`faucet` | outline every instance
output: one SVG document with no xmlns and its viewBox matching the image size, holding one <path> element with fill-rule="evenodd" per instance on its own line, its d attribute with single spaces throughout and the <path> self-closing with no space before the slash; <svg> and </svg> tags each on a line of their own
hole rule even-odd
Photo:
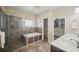
<svg viewBox="0 0 79 59">
<path fill-rule="evenodd" d="M 72 40 L 73 43 L 75 43 L 76 47 L 79 48 L 79 42 L 73 39 L 69 39 Z"/>
</svg>

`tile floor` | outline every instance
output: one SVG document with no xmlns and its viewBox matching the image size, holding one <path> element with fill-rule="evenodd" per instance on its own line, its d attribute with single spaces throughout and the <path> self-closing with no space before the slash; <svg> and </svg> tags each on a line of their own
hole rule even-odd
<svg viewBox="0 0 79 59">
<path fill-rule="evenodd" d="M 36 42 L 35 42 L 27 46 L 25 46 L 21 48 L 20 48 L 13 52 L 50 52 L 50 46 L 48 42 L 41 40 Z"/>
</svg>

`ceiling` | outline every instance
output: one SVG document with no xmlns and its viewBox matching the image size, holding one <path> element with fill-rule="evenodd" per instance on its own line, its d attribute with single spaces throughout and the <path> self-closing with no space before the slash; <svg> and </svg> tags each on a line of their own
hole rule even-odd
<svg viewBox="0 0 79 59">
<path fill-rule="evenodd" d="M 11 8 L 12 8 L 26 12 L 29 12 L 34 14 L 38 14 L 43 12 L 49 9 L 55 9 L 60 7 L 56 6 L 50 6 L 52 7 L 48 6 L 7 6 Z"/>
</svg>

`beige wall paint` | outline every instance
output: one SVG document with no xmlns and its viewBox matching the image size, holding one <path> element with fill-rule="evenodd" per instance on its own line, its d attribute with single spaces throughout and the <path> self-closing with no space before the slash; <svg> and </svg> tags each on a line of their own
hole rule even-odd
<svg viewBox="0 0 79 59">
<path fill-rule="evenodd" d="M 34 22 L 34 27 L 36 27 L 36 15 L 34 15 L 34 14 L 22 11 L 19 11 L 19 10 L 8 7 L 2 7 L 3 10 L 5 14 L 10 15 L 11 15 L 24 18 L 31 20 L 35 21 Z"/>
</svg>

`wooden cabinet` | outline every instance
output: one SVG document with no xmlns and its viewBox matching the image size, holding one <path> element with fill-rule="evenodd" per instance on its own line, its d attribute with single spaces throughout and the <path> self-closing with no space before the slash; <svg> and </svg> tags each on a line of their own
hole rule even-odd
<svg viewBox="0 0 79 59">
<path fill-rule="evenodd" d="M 33 43 L 33 37 L 29 38 L 28 39 L 28 44 Z"/>
<path fill-rule="evenodd" d="M 42 40 L 42 35 L 40 35 L 39 38 L 39 40 Z"/>
<path fill-rule="evenodd" d="M 50 46 L 51 48 L 51 52 L 65 52 L 65 51 L 58 48 L 52 45 Z"/>
<path fill-rule="evenodd" d="M 38 36 L 35 36 L 34 38 L 34 42 L 37 41 L 38 41 Z"/>
<path fill-rule="evenodd" d="M 25 44 L 27 45 L 31 43 L 35 42 L 42 39 L 42 35 L 38 35 L 40 36 L 29 37 L 24 40 L 28 43 Z"/>
</svg>

